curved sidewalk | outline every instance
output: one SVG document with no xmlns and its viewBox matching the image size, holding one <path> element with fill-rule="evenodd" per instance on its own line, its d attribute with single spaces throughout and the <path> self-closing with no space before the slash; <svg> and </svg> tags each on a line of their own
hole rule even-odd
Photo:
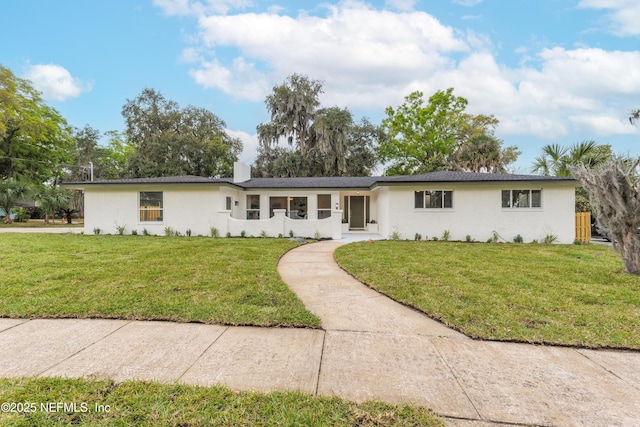
<svg viewBox="0 0 640 427">
<path fill-rule="evenodd" d="M 115 320 L 41 319 L 0 319 L 0 376 L 88 376 L 165 381 L 204 385 L 222 384 L 237 390 L 272 390 L 293 389 L 315 394 L 334 395 L 357 401 L 377 399 L 393 402 L 406 401 L 429 407 L 453 426 L 526 425 L 572 426 L 577 425 L 636 426 L 640 417 L 640 352 L 599 351 L 505 343 L 473 341 L 414 311 L 389 300 L 359 283 L 335 264 L 332 254 L 339 243 L 322 242 L 299 247 L 283 256 L 278 267 L 284 279 L 299 295 L 309 309 L 322 317 L 323 329 L 264 328 Z"/>
</svg>

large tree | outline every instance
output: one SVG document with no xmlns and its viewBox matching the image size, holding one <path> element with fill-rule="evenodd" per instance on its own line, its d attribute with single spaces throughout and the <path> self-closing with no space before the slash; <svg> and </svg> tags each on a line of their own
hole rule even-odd
<svg viewBox="0 0 640 427">
<path fill-rule="evenodd" d="M 305 177 L 314 175 L 313 171 L 309 170 L 310 164 L 303 159 L 298 149 L 289 148 L 278 146 L 271 148 L 266 148 L 261 145 L 258 149 L 258 154 L 252 169 L 252 173 L 254 177 Z"/>
<path fill-rule="evenodd" d="M 322 83 L 302 75 L 294 74 L 286 79 L 284 83 L 273 88 L 273 93 L 267 96 L 265 103 L 271 115 L 271 121 L 259 125 L 257 129 L 260 146 L 258 157 L 254 165 L 254 174 L 258 176 L 349 176 L 370 174 L 377 162 L 373 147 L 382 133 L 365 119 L 356 125 L 353 120 L 352 114 L 348 109 L 338 107 L 320 108 L 319 95 L 322 91 Z M 278 145 L 285 141 L 290 145 L 288 149 Z"/>
<path fill-rule="evenodd" d="M 353 119 L 349 110 L 336 107 L 326 109 L 322 109 L 317 114 L 313 126 L 313 132 L 310 139 L 313 141 L 308 151 L 308 157 L 322 163 L 323 175 L 338 176 L 347 175 L 347 147 L 349 142 L 350 130 L 353 124 Z"/>
<path fill-rule="evenodd" d="M 322 82 L 299 74 L 293 74 L 287 78 L 282 85 L 274 86 L 271 94 L 266 97 L 265 104 L 271 116 L 271 121 L 257 127 L 259 143 L 267 150 L 272 146 L 276 145 L 285 138 L 289 145 L 297 147 L 303 157 L 308 158 L 313 154 L 313 140 L 310 136 L 312 126 L 319 106 L 320 106 L 319 95 L 322 91 Z"/>
<path fill-rule="evenodd" d="M 451 169 L 480 173 L 484 172 L 489 173 L 506 173 L 509 165 L 515 162 L 521 153 L 516 146 L 502 147 L 503 141 L 495 137 L 495 130 L 500 121 L 493 115 L 475 115 L 465 114 L 465 119 L 462 123 L 458 135 L 458 145 L 451 158 Z"/>
<path fill-rule="evenodd" d="M 611 238 L 614 249 L 619 252 L 627 272 L 640 276 L 640 199 L 640 158 L 636 159 L 621 156 L 613 157 L 609 154 L 609 158 L 594 165 L 587 162 L 582 162 L 569 166 L 569 171 L 581 182 L 582 186 L 589 196 L 589 200 L 598 220 L 598 228 Z M 630 113 L 629 120 L 634 125 L 640 116 L 640 109 Z"/>
<path fill-rule="evenodd" d="M 94 180 L 119 178 L 124 177 L 123 166 L 114 161 L 113 158 L 116 154 L 114 152 L 117 148 L 111 143 L 107 146 L 100 145 L 100 141 L 102 137 L 102 133 L 88 125 L 81 129 L 74 128 L 73 137 L 75 145 L 73 165 L 69 168 L 65 178 L 66 181 L 89 181 L 93 175 Z M 118 135 L 116 131 L 109 134 Z"/>
<path fill-rule="evenodd" d="M 515 162 L 522 152 L 515 146 L 502 147 L 502 141 L 493 135 L 485 134 L 479 134 L 471 137 L 467 140 L 459 145 L 452 158 L 452 169 L 480 173 L 507 173 L 509 166 Z"/>
<path fill-rule="evenodd" d="M 0 178 L 11 178 L 40 184 L 48 180 L 61 177 L 65 167 L 71 160 L 73 149 L 73 141 L 70 127 L 57 111 L 44 103 L 38 91 L 34 89 L 29 81 L 17 77 L 7 68 L 0 65 Z"/>
<path fill-rule="evenodd" d="M 386 171 L 386 175 L 404 175 L 424 173 L 450 168 L 450 157 L 455 150 L 459 143 L 461 130 L 467 118 L 465 110 L 468 103 L 466 99 L 453 95 L 453 89 L 449 88 L 445 91 L 437 91 L 425 102 L 423 93 L 419 91 L 414 92 L 407 96 L 403 104 L 396 109 L 389 106 L 386 110 L 387 117 L 381 123 L 389 138 L 378 146 L 378 153 L 382 162 L 391 162 Z"/>
<path fill-rule="evenodd" d="M 640 274 L 640 236 L 637 232 L 640 228 L 640 196 L 639 192 L 640 176 L 638 169 L 640 160 L 632 161 L 625 158 L 614 158 L 594 167 L 583 163 L 575 165 L 569 167 L 572 173 L 577 177 L 588 194 L 590 202 L 598 220 L 598 228 L 612 239 L 614 249 L 620 253 L 627 272 L 634 274 Z"/>
<path fill-rule="evenodd" d="M 371 176 L 378 163 L 378 159 L 375 148 L 385 140 L 386 136 L 381 127 L 373 124 L 367 118 L 363 118 L 358 122 L 353 124 L 350 129 L 347 147 L 346 176 Z"/>
<path fill-rule="evenodd" d="M 242 150 L 242 143 L 236 138 L 232 138 L 225 132 L 225 122 L 206 109 L 189 106 L 181 109 L 175 101 L 168 100 L 159 92 L 147 88 L 142 91 L 140 95 L 123 106 L 122 113 L 126 123 L 126 136 L 128 141 L 136 150 L 128 160 L 128 174 L 133 177 L 145 177 L 179 175 L 216 176 L 214 175 L 231 176 L 233 169 L 233 163 Z"/>
</svg>

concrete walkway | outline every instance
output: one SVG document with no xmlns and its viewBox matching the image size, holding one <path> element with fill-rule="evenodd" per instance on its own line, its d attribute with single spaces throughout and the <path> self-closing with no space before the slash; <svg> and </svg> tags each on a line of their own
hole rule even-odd
<svg viewBox="0 0 640 427">
<path fill-rule="evenodd" d="M 309 309 L 321 317 L 324 329 L 286 329 L 110 320 L 48 320 L 0 319 L 0 376 L 85 376 L 168 381 L 204 385 L 223 384 L 237 390 L 271 390 L 294 389 L 314 394 L 335 395 L 357 401 L 377 399 L 393 402 L 410 402 L 428 407 L 447 419 L 448 425 L 461 427 L 501 425 L 570 426 L 638 426 L 640 418 L 640 352 L 598 351 L 504 343 L 473 341 L 410 309 L 402 306 L 370 290 L 339 269 L 331 256 L 338 243 L 323 242 L 296 248 L 281 259 L 279 270 L 286 282 L 298 293 Z"/>
</svg>

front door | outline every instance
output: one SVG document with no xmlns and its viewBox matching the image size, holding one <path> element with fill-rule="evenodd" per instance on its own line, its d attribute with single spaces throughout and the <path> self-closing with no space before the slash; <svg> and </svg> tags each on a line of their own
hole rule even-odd
<svg viewBox="0 0 640 427">
<path fill-rule="evenodd" d="M 350 210 L 349 229 L 365 229 L 365 196 L 351 196 L 349 206 L 350 204 Z"/>
</svg>

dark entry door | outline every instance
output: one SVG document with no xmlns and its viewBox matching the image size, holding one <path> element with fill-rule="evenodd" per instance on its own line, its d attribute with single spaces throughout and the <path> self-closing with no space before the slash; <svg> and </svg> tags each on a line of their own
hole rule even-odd
<svg viewBox="0 0 640 427">
<path fill-rule="evenodd" d="M 351 196 L 350 199 L 350 222 L 349 220 L 350 229 L 365 229 L 365 196 Z"/>
</svg>

